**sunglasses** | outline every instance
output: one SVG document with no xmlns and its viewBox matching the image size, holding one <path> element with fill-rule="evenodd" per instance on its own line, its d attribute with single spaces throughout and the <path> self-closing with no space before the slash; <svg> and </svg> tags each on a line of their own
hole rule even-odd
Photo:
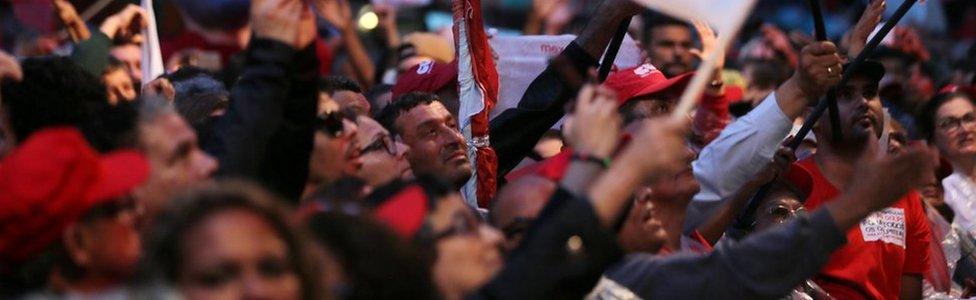
<svg viewBox="0 0 976 300">
<path fill-rule="evenodd" d="M 348 112 L 342 111 L 332 111 L 321 115 L 317 116 L 314 126 L 316 130 L 320 131 L 334 138 L 342 135 L 345 129 L 344 126 L 343 119 L 356 120 Z"/>
<path fill-rule="evenodd" d="M 371 153 L 369 152 L 384 150 L 392 156 L 396 156 L 397 148 L 392 138 L 388 135 L 382 135 L 382 136 L 363 148 L 361 151 L 362 154 Z"/>
</svg>

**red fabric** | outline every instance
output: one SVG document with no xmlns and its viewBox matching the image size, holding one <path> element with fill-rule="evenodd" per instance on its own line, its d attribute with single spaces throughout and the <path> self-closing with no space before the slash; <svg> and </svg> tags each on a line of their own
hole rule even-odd
<svg viewBox="0 0 976 300">
<path fill-rule="evenodd" d="M 546 159 L 535 164 L 529 165 L 511 172 L 505 178 L 510 182 L 527 175 L 537 175 L 556 182 L 561 180 L 570 162 L 573 151 L 570 147 L 566 147 L 558 154 L 552 157 Z"/>
<path fill-rule="evenodd" d="M 209 42 L 201 35 L 191 31 L 187 31 L 173 38 L 162 40 L 160 43 L 160 49 L 164 62 L 167 62 L 175 53 L 185 49 L 195 48 L 204 51 L 211 51 L 216 52 L 220 55 L 222 65 L 226 66 L 228 60 L 230 56 L 243 50 L 243 48 L 233 45 L 228 45 L 214 44 Z"/>
<path fill-rule="evenodd" d="M 471 117 L 471 138 L 488 140 L 489 130 L 489 115 L 498 100 L 499 94 L 499 77 L 484 25 L 481 0 L 454 1 L 453 10 L 455 25 L 453 29 L 456 43 L 467 42 L 468 53 L 459 53 L 459 56 L 470 57 L 472 70 L 464 70 L 472 73 L 475 85 L 481 91 L 482 99 L 461 99 L 461 101 L 482 101 L 484 105 L 482 111 Z M 477 201 L 480 208 L 487 208 L 497 189 L 497 157 L 493 149 L 488 144 L 477 146 L 476 166 L 477 170 Z M 458 26 L 462 21 L 466 29 L 466 37 L 460 39 Z M 463 49 L 456 44 L 454 50 Z"/>
<path fill-rule="evenodd" d="M 901 286 L 901 276 L 907 274 L 920 275 L 925 273 L 929 267 L 928 255 L 930 239 L 930 230 L 919 194 L 913 191 L 890 207 L 872 215 L 850 230 L 847 235 L 848 243 L 833 253 L 828 263 L 815 278 L 815 282 L 821 286 L 832 296 L 838 299 L 898 299 Z M 796 164 L 810 173 L 813 180 L 812 192 L 805 203 L 806 208 L 812 210 L 830 202 L 838 196 L 839 192 L 822 174 L 811 157 Z M 903 230 L 902 234 L 897 234 L 899 228 Z M 901 240 L 905 247 L 896 243 Z"/>
<path fill-rule="evenodd" d="M 93 206 L 125 195 L 148 178 L 149 165 L 140 153 L 132 151 L 119 151 L 100 156 L 92 149 L 76 129 L 68 127 L 58 127 L 39 131 L 33 134 L 0 163 L 0 245 L 0 261 L 19 262 L 27 260 L 61 238 L 64 229 L 79 219 Z"/>
<path fill-rule="evenodd" d="M 738 89 L 730 87 L 721 96 L 713 96 L 703 95 L 693 121 L 693 130 L 696 135 L 701 138 L 699 147 L 703 148 L 716 138 L 718 137 L 721 132 L 731 121 L 731 115 L 729 111 L 729 106 L 734 100 L 735 93 L 728 90 L 733 89 Z"/>
<path fill-rule="evenodd" d="M 382 223 L 387 225 L 400 237 L 406 239 L 411 239 L 422 226 L 429 210 L 427 197 L 422 188 L 418 185 L 413 185 L 403 189 L 391 198 L 379 206 L 374 212 L 374 217 Z"/>
<path fill-rule="evenodd" d="M 618 97 L 619 105 L 623 105 L 633 99 L 639 97 L 651 95 L 661 92 L 673 90 L 683 90 L 690 80 L 694 73 L 692 72 L 681 74 L 669 79 L 660 71 L 654 66 L 650 64 L 644 64 L 639 66 L 615 72 L 609 75 L 603 85 L 615 91 Z"/>
<path fill-rule="evenodd" d="M 401 95 L 413 92 L 421 92 L 434 93 L 451 84 L 457 84 L 458 70 L 457 60 L 448 64 L 436 62 L 432 60 L 428 60 L 422 62 L 416 66 L 402 73 L 397 77 L 397 81 L 392 89 L 392 96 L 394 100 Z"/>
</svg>

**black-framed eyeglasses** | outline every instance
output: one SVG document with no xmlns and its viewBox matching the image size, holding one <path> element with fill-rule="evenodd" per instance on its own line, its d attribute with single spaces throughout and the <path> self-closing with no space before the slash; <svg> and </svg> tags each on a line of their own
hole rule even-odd
<svg viewBox="0 0 976 300">
<path fill-rule="evenodd" d="M 976 123 L 976 114 L 970 112 L 958 118 L 954 117 L 947 117 L 942 119 L 937 122 L 937 127 L 941 130 L 948 132 L 953 132 L 963 127 L 961 126 L 971 126 Z"/>
<path fill-rule="evenodd" d="M 393 139 L 388 135 L 382 135 L 381 137 L 375 140 L 366 146 L 361 150 L 361 154 L 369 153 L 375 151 L 385 150 L 389 154 L 395 156 L 397 152 L 397 148 L 395 143 Z"/>
</svg>

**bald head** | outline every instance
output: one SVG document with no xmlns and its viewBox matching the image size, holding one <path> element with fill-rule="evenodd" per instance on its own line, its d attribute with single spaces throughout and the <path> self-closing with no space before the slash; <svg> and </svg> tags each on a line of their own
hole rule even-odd
<svg viewBox="0 0 976 300">
<path fill-rule="evenodd" d="M 555 190 L 556 182 L 537 176 L 523 176 L 516 180 L 508 183 L 499 193 L 494 202 L 490 214 L 490 222 L 497 228 L 502 229 L 506 236 L 506 248 L 513 249 L 517 245 L 529 223 L 537 217 Z"/>
</svg>

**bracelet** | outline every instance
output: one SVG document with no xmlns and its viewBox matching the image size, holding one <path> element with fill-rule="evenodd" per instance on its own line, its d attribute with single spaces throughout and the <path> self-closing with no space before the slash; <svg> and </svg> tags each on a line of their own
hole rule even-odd
<svg viewBox="0 0 976 300">
<path fill-rule="evenodd" d="M 609 158 L 603 158 L 592 155 L 585 153 L 574 152 L 571 156 L 572 161 L 573 160 L 585 162 L 594 163 L 599 165 L 605 169 L 610 167 L 612 160 Z"/>
</svg>

